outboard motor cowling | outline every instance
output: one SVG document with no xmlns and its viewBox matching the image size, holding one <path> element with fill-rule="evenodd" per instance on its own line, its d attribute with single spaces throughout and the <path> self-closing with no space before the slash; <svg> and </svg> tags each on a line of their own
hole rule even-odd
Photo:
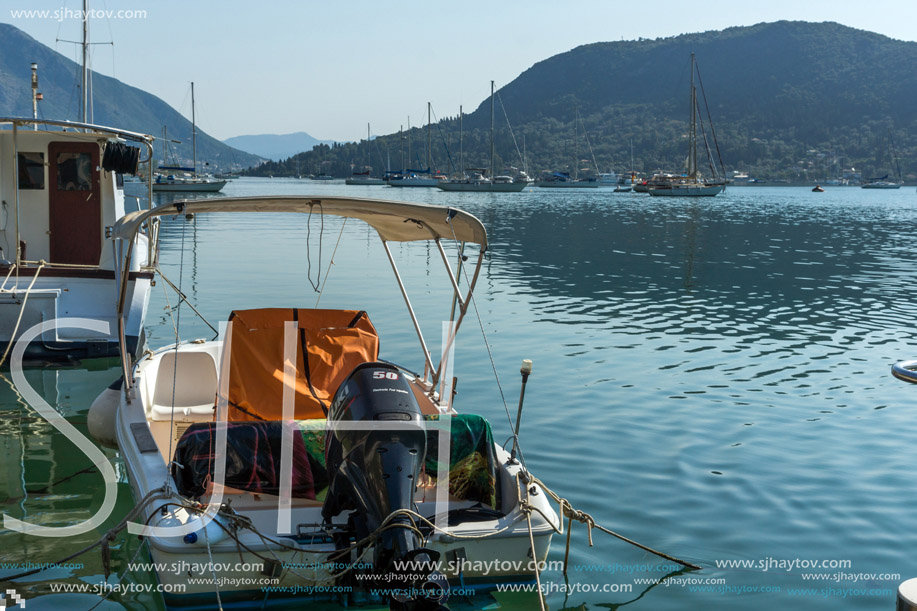
<svg viewBox="0 0 917 611">
<path fill-rule="evenodd" d="M 398 368 L 387 363 L 371 362 L 357 366 L 337 390 L 328 413 L 325 455 L 330 482 L 321 515 L 327 523 L 343 511 L 352 510 L 349 521 L 354 539 L 359 540 L 376 531 L 394 511 L 413 508 L 413 499 L 426 455 L 426 431 L 421 411 L 410 385 Z M 386 529 L 375 543 L 373 567 L 383 588 L 390 589 L 393 608 L 414 609 L 438 609 L 448 594 L 448 585 L 444 576 L 432 569 L 439 553 L 423 548 L 408 516 L 398 516 L 388 523 L 403 526 Z"/>
</svg>

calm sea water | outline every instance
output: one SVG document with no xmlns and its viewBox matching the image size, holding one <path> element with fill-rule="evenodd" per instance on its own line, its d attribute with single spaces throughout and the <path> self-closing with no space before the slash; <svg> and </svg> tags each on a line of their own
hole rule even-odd
<svg viewBox="0 0 917 611">
<path fill-rule="evenodd" d="M 509 409 L 515 413 L 521 358 L 531 358 L 536 366 L 527 388 L 521 436 L 529 468 L 557 492 L 620 534 L 704 566 L 701 572 L 671 574 L 670 563 L 596 531 L 590 548 L 583 525 L 575 526 L 567 582 L 557 570 L 546 573 L 551 609 L 606 609 L 868 609 L 892 609 L 898 582 L 917 575 L 914 480 L 917 389 L 891 378 L 888 367 L 897 360 L 917 358 L 916 308 L 911 289 L 917 275 L 917 196 L 911 188 L 888 192 L 836 187 L 818 195 L 801 188 L 733 188 L 719 198 L 674 200 L 605 191 L 561 192 L 533 189 L 517 194 L 460 194 L 287 180 L 244 179 L 227 186 L 225 194 L 344 194 L 456 205 L 478 216 L 488 228 L 491 247 L 456 353 L 457 409 L 486 415 L 502 441 L 510 430 L 482 334 L 483 325 Z M 163 270 L 215 324 L 235 308 L 316 305 L 315 284 L 326 282 L 319 306 L 367 309 L 382 338 L 382 357 L 421 369 L 420 348 L 375 233 L 359 223 L 292 215 L 203 217 L 167 222 L 163 237 Z M 101 504 L 101 482 L 84 455 L 18 400 L 11 386 L 0 382 L 0 507 L 10 516 L 53 525 L 88 517 Z M 393 245 L 429 343 L 436 347 L 449 312 L 448 285 L 438 253 L 425 245 Z M 89 404 L 120 372 L 113 362 L 78 368 L 28 371 L 29 382 L 83 431 Z M 173 342 L 177 323 L 181 338 L 210 337 L 209 329 L 186 307 L 175 311 L 176 297 L 159 283 L 151 299 L 147 334 L 153 347 Z M 0 530 L 0 563 L 51 562 L 95 540 L 100 533 L 69 539 L 41 539 Z M 14 584 L 32 608 L 57 608 L 61 599 L 47 596 L 50 582 L 96 583 L 104 572 L 98 551 L 76 560 L 84 566 L 40 574 Z M 100 608 L 158 609 L 162 603 L 153 595 L 111 596 Z M 138 547 L 135 539 L 120 537 L 113 548 L 113 570 L 119 573 Z M 532 608 L 534 601 L 495 596 L 466 607 Z M 116 452 L 109 453 L 122 477 L 116 519 L 134 505 Z M 564 537 L 555 537 L 551 560 L 563 559 Z M 153 583 L 150 575 L 128 575 L 129 583 Z M 89 608 L 100 599 L 86 597 L 71 608 Z"/>
</svg>

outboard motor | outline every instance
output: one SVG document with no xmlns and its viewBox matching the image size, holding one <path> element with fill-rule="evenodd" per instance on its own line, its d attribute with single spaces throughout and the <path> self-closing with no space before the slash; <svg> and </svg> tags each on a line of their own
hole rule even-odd
<svg viewBox="0 0 917 611">
<path fill-rule="evenodd" d="M 321 513 L 326 524 L 343 511 L 352 510 L 347 526 L 358 541 L 376 531 L 391 513 L 400 509 L 412 509 L 414 496 L 426 453 L 426 432 L 421 411 L 409 383 L 394 365 L 371 361 L 357 366 L 337 390 L 328 413 L 325 455 L 330 482 Z M 386 529 L 375 543 L 373 567 L 379 587 L 390 590 L 390 608 L 408 611 L 446 609 L 442 606 L 448 595 L 448 581 L 432 566 L 439 558 L 439 552 L 423 548 L 408 516 L 398 516 L 388 523 L 403 526 Z"/>
</svg>

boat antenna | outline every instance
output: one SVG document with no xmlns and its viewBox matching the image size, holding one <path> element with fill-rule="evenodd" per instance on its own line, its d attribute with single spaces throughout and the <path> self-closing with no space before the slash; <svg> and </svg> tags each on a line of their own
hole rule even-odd
<svg viewBox="0 0 917 611">
<path fill-rule="evenodd" d="M 516 454 L 518 450 L 518 438 L 521 420 L 525 391 L 528 378 L 533 369 L 533 365 L 532 361 L 528 359 L 523 359 L 520 371 L 522 377 L 522 381 L 516 420 L 513 436 L 514 441 L 511 455 L 510 462 L 515 462 Z"/>
</svg>

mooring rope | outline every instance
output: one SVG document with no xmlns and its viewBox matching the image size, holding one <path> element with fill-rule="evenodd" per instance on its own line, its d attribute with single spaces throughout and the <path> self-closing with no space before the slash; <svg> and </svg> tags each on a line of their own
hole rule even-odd
<svg viewBox="0 0 917 611">
<path fill-rule="evenodd" d="M 592 529 L 594 528 L 653 554 L 676 563 L 693 570 L 702 570 L 700 566 L 680 559 L 637 542 L 598 524 L 590 514 L 576 509 L 572 505 L 567 499 L 561 497 L 551 490 L 541 480 L 531 475 L 533 482 L 539 486 L 546 494 L 559 504 L 562 515 L 569 519 L 571 526 L 573 520 L 586 524 L 590 548 L 593 544 Z M 538 508 L 529 505 L 530 509 L 544 515 Z M 568 535 L 567 544 L 569 549 L 570 539 Z M 566 560 L 564 571 L 566 575 Z M 560 534 L 563 532 L 554 530 Z"/>
<path fill-rule="evenodd" d="M 126 528 L 128 523 L 137 517 L 149 503 L 158 500 L 170 498 L 163 487 L 149 491 L 134 508 L 115 526 L 95 542 L 55 562 L 33 569 L 9 576 L 0 576 L 0 581 L 12 581 L 35 574 L 65 563 L 101 545 L 113 540 L 117 533 Z"/>
</svg>

